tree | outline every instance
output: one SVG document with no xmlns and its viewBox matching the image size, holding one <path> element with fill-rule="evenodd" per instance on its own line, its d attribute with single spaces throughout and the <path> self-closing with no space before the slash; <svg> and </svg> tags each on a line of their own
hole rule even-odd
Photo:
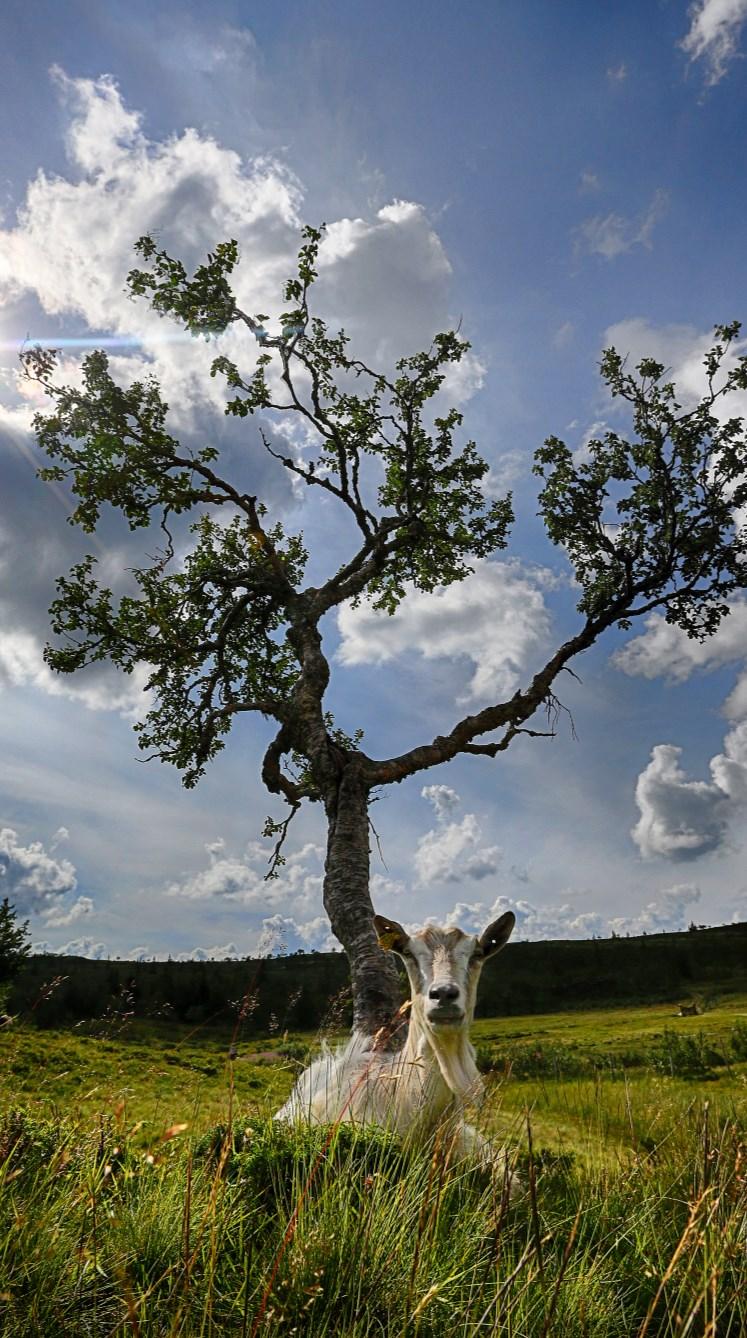
<svg viewBox="0 0 747 1338">
<path fill-rule="evenodd" d="M 132 530 L 160 524 L 166 545 L 133 574 L 137 590 L 118 599 L 96 580 L 96 558 L 89 556 L 59 581 L 50 619 L 59 641 L 45 651 L 51 668 L 66 674 L 97 661 L 110 661 L 129 673 L 140 662 L 150 666 L 155 705 L 137 727 L 140 747 L 180 768 L 185 785 L 192 787 L 221 748 L 235 715 L 257 711 L 277 726 L 261 765 L 265 786 L 289 804 L 287 819 L 266 826 L 277 837 L 274 872 L 290 819 L 304 799 L 322 803 L 329 823 L 323 899 L 331 924 L 350 959 L 356 1024 L 371 1032 L 389 1019 L 399 1000 L 397 973 L 374 939 L 369 891 L 369 803 L 373 791 L 463 754 L 495 759 L 519 735 L 553 734 L 556 678 L 605 631 L 657 609 L 691 637 L 706 638 L 727 614 L 729 594 L 747 584 L 747 536 L 734 517 L 747 501 L 745 437 L 740 419 L 718 420 L 716 401 L 747 386 L 747 358 L 733 356 L 739 324 L 716 328 L 716 342 L 706 358 L 709 391 L 694 408 L 683 409 L 661 364 L 646 358 L 633 372 L 612 348 L 604 354 L 600 371 L 613 396 L 628 402 L 635 434 L 631 442 L 611 430 L 592 442 L 580 463 L 561 439 L 550 437 L 536 454 L 540 509 L 550 540 L 566 552 L 580 589 L 578 628 L 513 697 L 470 714 L 401 755 L 378 759 L 336 727 L 323 702 L 331 673 L 319 628 L 324 615 L 347 601 L 367 600 L 392 614 L 409 588 L 428 592 L 464 579 L 474 561 L 506 547 L 512 517 L 511 496 L 490 503 L 480 485 L 488 469 L 472 440 L 460 445 L 461 413 L 432 410 L 446 373 L 470 347 L 454 332 L 438 334 L 428 350 L 399 360 L 392 375 L 370 368 L 309 308 L 322 232 L 308 227 L 274 335 L 265 317 L 238 308 L 229 281 L 239 257 L 236 242 L 221 243 L 193 275 L 146 236 L 135 247 L 145 266 L 128 275 L 128 290 L 199 337 L 241 326 L 258 350 L 248 371 L 222 355 L 211 366 L 228 384 L 227 415 L 259 418 L 258 443 L 302 484 L 335 499 L 354 537 L 347 559 L 318 585 L 303 582 L 307 556 L 301 535 L 286 534 L 262 500 L 225 475 L 214 445 L 187 450 L 167 430 L 167 406 L 153 377 L 122 387 L 113 380 L 103 351 L 86 356 L 79 388 L 55 384 L 55 353 L 35 348 L 24 353 L 27 374 L 40 382 L 53 402 L 35 421 L 39 443 L 52 461 L 41 477 L 69 484 L 76 501 L 71 521 L 92 534 L 105 502 L 122 512 Z M 302 455 L 278 448 L 266 427 L 279 415 L 296 416 L 314 445 Z M 169 524 L 182 512 L 191 517 L 191 547 L 177 565 Z M 548 707 L 548 726 L 538 730 L 534 716 Z"/>
<path fill-rule="evenodd" d="M 0 904 L 0 1002 L 4 1007 L 6 987 L 19 972 L 30 952 L 30 945 L 28 937 L 28 921 L 19 924 L 14 908 L 6 896 Z"/>
</svg>

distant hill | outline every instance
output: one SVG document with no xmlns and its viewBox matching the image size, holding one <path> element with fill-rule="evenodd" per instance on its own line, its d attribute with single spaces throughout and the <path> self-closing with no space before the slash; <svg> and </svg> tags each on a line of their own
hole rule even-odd
<svg viewBox="0 0 747 1338">
<path fill-rule="evenodd" d="M 225 1026 L 243 1012 L 243 1034 L 283 1030 L 306 1030 L 350 1021 L 347 963 L 343 953 L 311 953 L 257 960 L 221 962 L 154 962 L 94 961 L 82 958 L 41 955 L 31 957 L 14 985 L 8 1009 L 43 1026 L 123 1015 L 175 1017 L 181 1021 Z M 483 972 L 476 1015 L 485 1017 L 691 998 L 747 991 L 747 922 L 727 926 L 631 938 L 511 943 Z"/>
</svg>

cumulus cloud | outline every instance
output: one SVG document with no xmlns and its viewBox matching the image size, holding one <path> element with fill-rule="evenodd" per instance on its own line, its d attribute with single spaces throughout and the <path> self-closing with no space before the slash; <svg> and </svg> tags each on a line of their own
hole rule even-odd
<svg viewBox="0 0 747 1338">
<path fill-rule="evenodd" d="M 95 902 L 90 896 L 83 895 L 70 899 L 78 886 L 75 867 L 68 859 L 55 857 L 54 852 L 60 842 L 70 838 L 66 828 L 58 829 L 48 850 L 39 840 L 23 846 L 15 829 L 7 827 L 0 830 L 0 896 L 7 897 L 21 917 L 28 915 L 39 916 L 44 930 L 65 928 L 95 913 Z"/>
<path fill-rule="evenodd" d="M 69 860 L 53 858 L 39 841 L 33 841 L 26 846 L 22 845 L 17 832 L 8 826 L 0 830 L 0 891 L 14 904 L 19 915 L 52 911 L 56 913 L 62 898 L 77 889 L 76 869 Z"/>
<path fill-rule="evenodd" d="M 302 221 L 303 185 L 277 154 L 245 159 L 207 135 L 190 128 L 158 141 L 147 137 L 139 111 L 128 106 L 113 78 L 72 78 L 58 68 L 54 73 L 63 104 L 70 173 L 53 176 L 42 170 L 33 178 L 15 222 L 0 228 L 0 301 L 19 314 L 18 334 L 3 345 L 15 349 L 39 310 L 54 321 L 55 342 L 96 340 L 99 331 L 122 343 L 121 353 L 111 352 L 112 369 L 123 381 L 151 370 L 163 386 L 173 427 L 187 441 L 208 435 L 223 448 L 247 487 L 281 509 L 294 504 L 288 477 L 262 450 L 246 451 L 246 425 L 224 417 L 225 388 L 207 373 L 217 347 L 187 336 L 124 293 L 125 276 L 135 262 L 131 248 L 136 237 L 148 231 L 189 266 L 201 261 L 218 238 L 236 237 L 242 261 L 233 279 L 238 299 L 247 310 L 277 313 L 284 280 L 292 267 Z M 370 217 L 331 220 L 319 257 L 318 306 L 332 324 L 343 323 L 368 361 L 387 360 L 424 346 L 436 331 L 452 324 L 448 308 L 451 267 L 438 235 L 420 204 L 396 199 Z M 81 537 L 60 523 L 63 494 L 34 480 L 35 450 L 30 437 L 31 391 L 8 369 L 0 369 L 5 403 L 0 411 L 0 444 L 8 505 L 0 534 L 0 564 L 11 564 L 18 547 L 29 541 L 28 517 L 43 535 L 27 582 L 7 584 L 4 596 L 0 680 L 75 700 L 92 709 L 114 709 L 128 715 L 143 707 L 140 678 L 128 680 L 99 669 L 73 679 L 52 675 L 40 658 L 54 578 L 82 556 Z M 214 71 L 245 65 L 252 38 L 223 29 L 215 43 L 199 46 L 187 35 L 179 39 L 188 65 L 200 75 Z M 103 575 L 118 593 L 143 537 L 122 536 L 112 515 L 102 521 L 101 546 L 109 568 Z M 474 354 L 453 371 L 447 393 L 456 400 L 468 399 L 481 384 L 485 369 Z M 257 349 L 233 327 L 221 337 L 220 348 L 250 371 Z M 500 477 L 513 465 L 505 459 L 498 467 Z M 64 375 L 74 379 L 72 364 L 66 361 Z"/>
<path fill-rule="evenodd" d="M 734 806 L 739 808 L 747 803 L 747 720 L 744 720 L 728 733 L 724 739 L 723 752 L 711 759 L 710 766 L 715 784 L 727 795 Z"/>
<path fill-rule="evenodd" d="M 256 842 L 249 843 L 242 854 L 234 855 L 226 852 L 224 841 L 207 842 L 208 863 L 206 867 L 167 886 L 165 895 L 199 901 L 219 900 L 226 903 L 236 903 L 248 909 L 263 910 L 276 906 L 291 909 L 294 914 L 304 914 L 321 904 L 323 849 L 312 843 L 306 843 L 298 850 L 289 854 L 277 877 L 268 881 L 265 877 L 268 869 L 268 848 Z"/>
<path fill-rule="evenodd" d="M 729 847 L 730 825 L 744 807 L 747 776 L 743 722 L 747 716 L 747 669 L 743 668 L 722 709 L 736 727 L 724 738 L 723 751 L 710 760 L 710 781 L 691 779 L 680 764 L 682 749 L 670 744 L 658 744 L 636 784 L 636 798 L 641 815 L 631 833 L 643 857 L 659 856 L 682 862 Z M 747 658 L 747 600 L 739 594 L 730 600 L 730 611 L 713 635 L 701 642 L 690 638 L 677 627 L 669 625 L 662 614 L 654 613 L 645 620 L 645 631 L 616 652 L 611 661 L 626 674 L 651 679 L 660 676 L 683 683 L 695 673 L 741 663 Z M 607 329 L 604 344 L 613 345 L 634 363 L 649 354 L 668 367 L 685 408 L 692 407 L 708 388 L 703 358 L 713 336 L 688 326 L 655 326 L 635 318 Z M 747 394 L 742 392 L 713 407 L 720 418 L 747 415 Z M 731 352 L 726 364 L 727 373 L 745 347 L 743 342 Z M 735 523 L 744 523 L 746 517 L 735 513 Z"/>
<path fill-rule="evenodd" d="M 668 204 L 668 196 L 666 191 L 659 189 L 655 193 L 650 204 L 643 214 L 633 219 L 614 212 L 596 215 L 584 221 L 577 230 L 576 239 L 577 250 L 602 256 L 605 260 L 611 260 L 639 246 L 651 250 L 654 229 L 665 214 Z"/>
<path fill-rule="evenodd" d="M 644 357 L 652 357 L 669 370 L 669 378 L 675 382 L 679 399 L 685 408 L 691 408 L 708 390 L 708 376 L 703 364 L 704 356 L 714 342 L 714 329 L 699 331 L 693 326 L 682 324 L 657 325 L 644 318 L 634 317 L 614 323 L 605 330 L 603 338 L 604 347 L 612 346 L 634 366 Z M 718 400 L 713 407 L 714 416 L 723 421 L 736 415 L 747 416 L 747 392 L 734 392 L 725 400 Z M 722 378 L 737 366 L 737 358 L 747 352 L 747 341 L 743 339 L 733 344 L 722 365 Z"/>
<path fill-rule="evenodd" d="M 747 12 L 747 0 L 696 0 L 689 10 L 690 28 L 680 43 L 681 48 L 688 54 L 691 62 L 702 61 L 706 72 L 706 85 L 712 86 L 718 83 L 725 75 L 731 63 L 738 56 L 740 39 Z"/>
<path fill-rule="evenodd" d="M 95 903 L 90 897 L 80 896 L 68 908 L 56 907 L 44 913 L 44 925 L 46 929 L 66 927 L 83 917 L 91 915 L 95 908 Z"/>
<path fill-rule="evenodd" d="M 648 933 L 674 932 L 685 928 L 694 906 L 700 899 L 700 889 L 692 883 L 681 883 L 662 890 L 648 903 L 628 916 L 607 917 L 597 912 L 578 912 L 571 899 L 540 906 L 526 900 L 499 896 L 492 904 L 483 902 L 457 902 L 444 921 L 446 927 L 455 926 L 478 935 L 495 919 L 509 910 L 513 911 L 517 922 L 512 941 L 538 941 L 560 939 L 574 939 L 581 940 L 618 934 L 642 935 Z"/>
<path fill-rule="evenodd" d="M 526 474 L 531 463 L 526 453 L 520 450 L 509 450 L 499 455 L 490 465 L 481 483 L 481 487 L 486 497 L 497 499 L 503 498 L 516 482 Z"/>
<path fill-rule="evenodd" d="M 475 667 L 458 701 L 498 699 L 512 695 L 519 685 L 521 673 L 548 641 L 550 622 L 540 583 L 551 574 L 542 569 L 530 570 L 517 561 L 484 561 L 476 563 L 474 573 L 461 582 L 428 594 L 411 589 L 394 615 L 376 611 L 364 602 L 355 608 L 345 604 L 337 616 L 341 641 L 336 658 L 344 665 L 381 664 L 415 651 L 427 659 L 466 657 Z"/>
<path fill-rule="evenodd" d="M 277 914 L 263 919 L 261 931 L 254 954 L 260 956 L 280 955 L 301 950 L 308 951 L 341 951 L 341 946 L 332 933 L 327 918 L 323 916 L 318 916 L 306 922 L 299 922 L 292 917 Z"/>
<path fill-rule="evenodd" d="M 156 333 L 160 323 L 144 308 L 132 306 L 121 287 L 132 262 L 132 240 L 144 231 L 156 231 L 168 245 L 174 240 L 196 260 L 221 236 L 240 235 L 256 283 L 264 288 L 271 273 L 279 282 L 286 260 L 285 250 L 299 224 L 300 183 L 279 161 L 261 158 L 245 166 L 238 154 L 189 128 L 161 143 L 150 142 L 142 131 L 140 115 L 127 107 L 114 81 L 106 75 L 99 79 L 72 79 L 57 69 L 56 78 L 69 111 L 66 139 L 71 166 L 78 179 L 73 181 L 39 172 L 29 187 L 17 227 L 3 233 L 1 280 L 9 297 L 32 289 L 50 314 L 78 313 L 89 328 L 138 334 Z"/>
<path fill-rule="evenodd" d="M 84 673 L 79 680 L 53 673 L 43 660 L 43 645 L 40 638 L 22 629 L 7 629 L 0 639 L 0 687 L 32 687 L 48 695 L 78 702 L 95 711 L 109 710 L 118 712 L 130 720 L 142 715 L 147 708 L 145 686 L 149 672 L 145 666 L 137 666 L 131 675 L 95 672 L 88 677 Z"/>
<path fill-rule="evenodd" d="M 609 920 L 609 927 L 614 933 L 637 935 L 651 933 L 674 932 L 685 928 L 692 907 L 700 900 L 701 894 L 698 886 L 688 883 L 682 883 L 661 891 L 655 899 L 645 905 L 641 911 L 630 917 L 615 917 Z"/>
<path fill-rule="evenodd" d="M 425 833 L 418 841 L 414 856 L 414 866 L 418 885 L 425 886 L 440 882 L 460 882 L 466 879 L 479 881 L 495 873 L 502 859 L 502 852 L 498 846 L 482 844 L 482 829 L 475 814 L 467 813 L 459 820 L 450 820 L 459 803 L 459 796 L 446 785 L 425 786 L 420 794 L 434 805 L 437 817 L 437 828 Z"/>
<path fill-rule="evenodd" d="M 512 940 L 518 941 L 540 941 L 550 939 L 586 939 L 601 935 L 606 929 L 604 918 L 596 912 L 579 913 L 570 902 L 539 907 L 523 899 L 515 900 L 505 896 L 499 896 L 491 903 L 479 902 L 457 902 L 445 921 L 446 927 L 457 926 L 468 932 L 478 935 L 494 920 L 509 910 L 515 914 L 517 923 Z"/>
<path fill-rule="evenodd" d="M 654 747 L 650 762 L 638 778 L 635 797 L 641 816 L 631 833 L 643 857 L 663 856 L 674 861 L 689 861 L 727 845 L 729 823 L 747 799 L 747 729 L 743 724 L 725 738 L 724 752 L 711 760 L 712 781 L 691 780 L 679 764 L 682 748 L 663 743 Z"/>
<path fill-rule="evenodd" d="M 221 946 L 214 946 L 206 948 L 196 947 L 190 950 L 177 953 L 174 957 L 175 961 L 185 962 L 190 961 L 196 962 L 219 961 L 230 960 L 239 958 L 243 955 L 234 942 Z"/>
<path fill-rule="evenodd" d="M 739 595 L 731 601 L 729 615 L 723 619 L 715 633 L 702 642 L 689 637 L 682 629 L 666 622 L 664 615 L 657 613 L 650 614 L 645 621 L 645 632 L 631 640 L 613 655 L 611 662 L 630 676 L 642 676 L 648 679 L 664 676 L 678 683 L 687 680 L 694 671 L 715 669 L 747 657 L 747 599 Z"/>
<path fill-rule="evenodd" d="M 460 797 L 452 788 L 443 784 L 436 784 L 423 787 L 420 794 L 432 804 L 439 818 L 444 818 L 458 807 L 460 802 Z"/>
<path fill-rule="evenodd" d="M 34 942 L 31 949 L 34 954 L 51 954 L 63 956 L 77 956 L 95 960 L 103 960 L 108 958 L 110 954 L 107 944 L 95 940 L 91 937 L 85 936 L 72 940 L 62 946 L 53 946 L 45 941 Z"/>
</svg>

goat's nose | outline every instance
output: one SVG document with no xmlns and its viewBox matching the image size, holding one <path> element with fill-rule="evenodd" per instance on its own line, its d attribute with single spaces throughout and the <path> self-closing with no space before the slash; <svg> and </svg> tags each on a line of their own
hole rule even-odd
<svg viewBox="0 0 747 1338">
<path fill-rule="evenodd" d="M 450 983 L 448 984 L 434 985 L 429 988 L 429 998 L 441 1002 L 446 1002 L 456 999 L 459 995 L 459 988 L 456 984 Z"/>
</svg>

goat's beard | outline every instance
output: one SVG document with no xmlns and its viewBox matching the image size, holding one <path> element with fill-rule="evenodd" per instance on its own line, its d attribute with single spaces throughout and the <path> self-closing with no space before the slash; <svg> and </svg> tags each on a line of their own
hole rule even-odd
<svg viewBox="0 0 747 1338">
<path fill-rule="evenodd" d="M 461 1100 L 474 1100 L 481 1095 L 483 1084 L 475 1062 L 474 1052 L 465 1025 L 448 1027 L 441 1026 L 433 1027 L 426 1024 L 425 1031 L 443 1079 L 450 1091 Z"/>
</svg>

